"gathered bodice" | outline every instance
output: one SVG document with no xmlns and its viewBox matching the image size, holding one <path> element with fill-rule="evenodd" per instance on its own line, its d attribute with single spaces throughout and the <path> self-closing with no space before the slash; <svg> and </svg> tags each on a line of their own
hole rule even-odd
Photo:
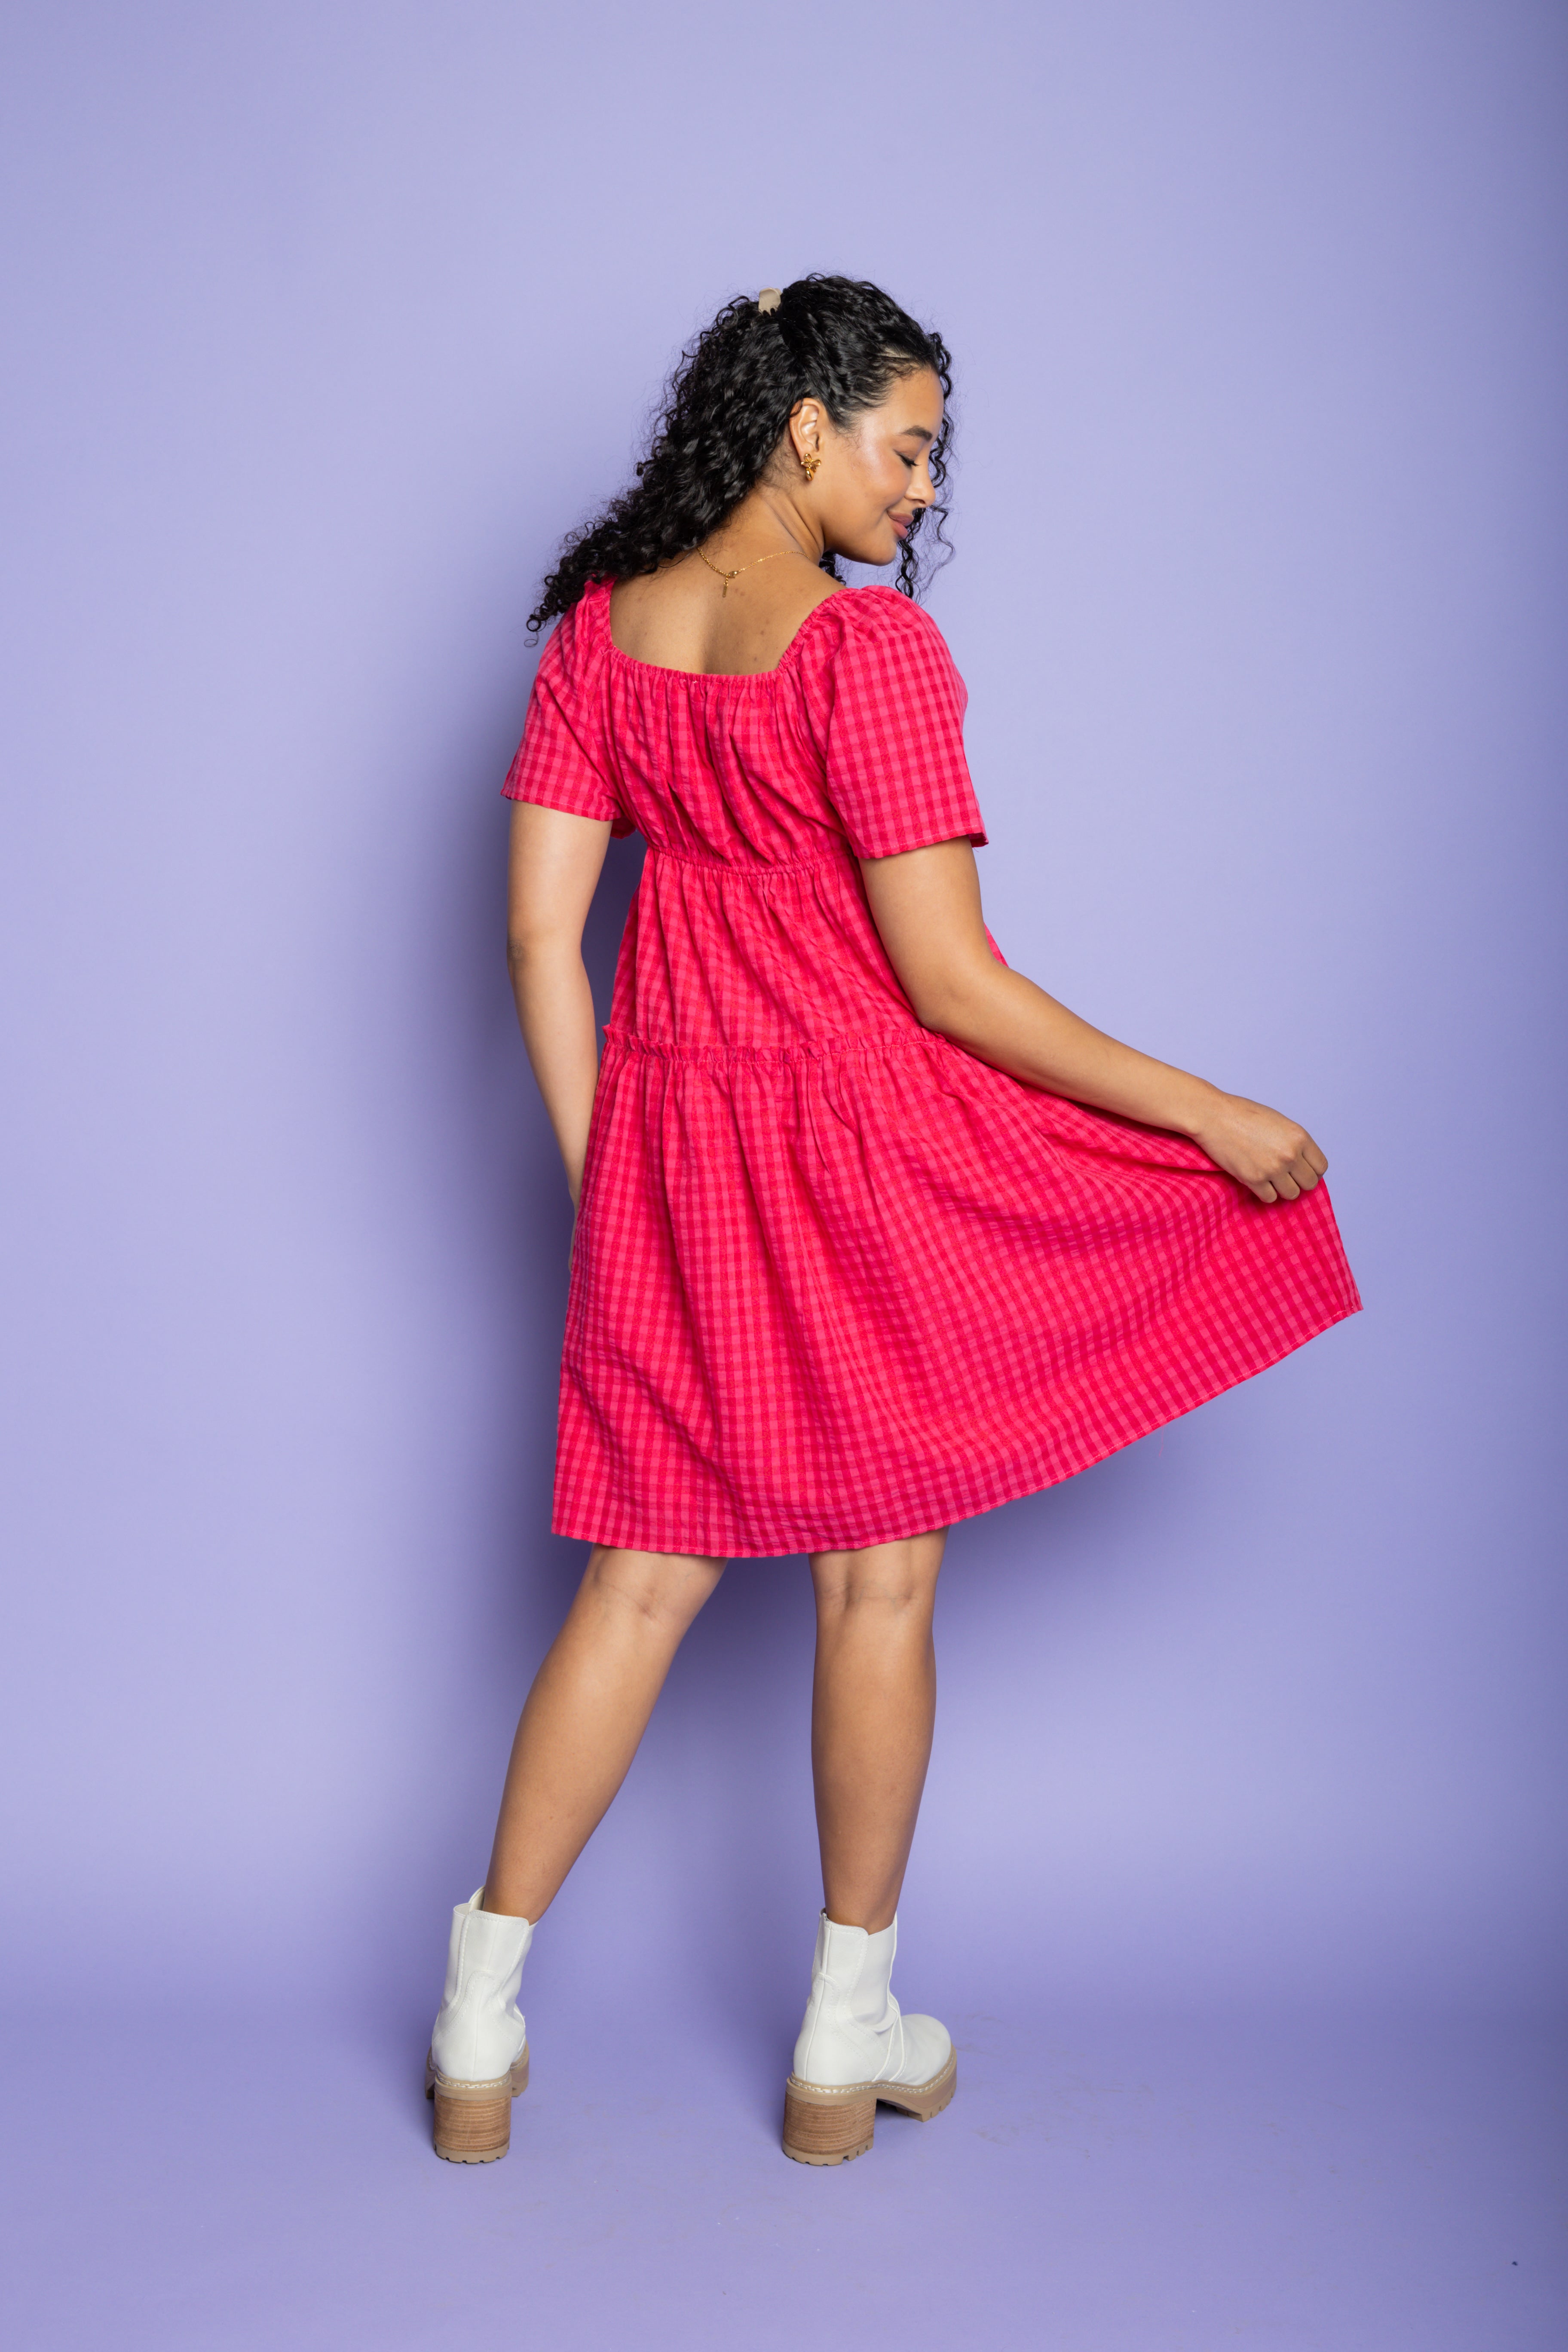
<svg viewBox="0 0 1568 2352">
<path fill-rule="evenodd" d="M 876 932 L 858 862 L 952 838 L 986 839 L 961 743 L 965 693 L 938 630 L 910 601 L 884 587 L 836 592 L 813 609 L 773 670 L 752 676 L 691 674 L 635 660 L 612 643 L 608 583 L 599 583 L 563 620 L 542 656 L 508 793 L 642 833 L 648 853 L 620 948 L 609 1034 L 649 1051 L 673 1055 L 808 1053 L 920 1026 Z"/>
<path fill-rule="evenodd" d="M 655 1051 L 681 1053 L 829 1050 L 837 1041 L 920 1026 L 874 927 L 858 866 L 846 845 L 828 847 L 811 859 L 740 864 L 690 857 L 651 845 L 621 941 L 609 1032 Z"/>
</svg>

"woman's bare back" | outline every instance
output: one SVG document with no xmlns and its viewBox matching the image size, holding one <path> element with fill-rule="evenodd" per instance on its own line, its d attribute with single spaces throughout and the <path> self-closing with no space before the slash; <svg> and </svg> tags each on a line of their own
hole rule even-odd
<svg viewBox="0 0 1568 2352">
<path fill-rule="evenodd" d="M 755 675 L 774 669 L 806 616 L 839 586 L 807 556 L 789 549 L 725 581 L 693 553 L 665 564 L 656 573 L 618 582 L 612 593 L 610 607 L 612 643 L 627 656 L 662 667 L 705 675 Z"/>
</svg>

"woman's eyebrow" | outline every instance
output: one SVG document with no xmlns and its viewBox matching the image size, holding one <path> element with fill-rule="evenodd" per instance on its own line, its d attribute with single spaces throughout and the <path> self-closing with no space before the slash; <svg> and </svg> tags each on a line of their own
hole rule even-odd
<svg viewBox="0 0 1568 2352">
<path fill-rule="evenodd" d="M 929 429 L 912 425 L 900 429 L 895 437 L 915 437 L 929 444 L 935 437 Z"/>
</svg>

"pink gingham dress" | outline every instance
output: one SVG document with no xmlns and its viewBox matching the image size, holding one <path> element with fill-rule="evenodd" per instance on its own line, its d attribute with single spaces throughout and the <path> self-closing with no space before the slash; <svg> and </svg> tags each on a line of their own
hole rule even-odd
<svg viewBox="0 0 1568 2352">
<path fill-rule="evenodd" d="M 557 1534 L 660 1552 L 744 1558 L 862 1547 L 942 1527 L 1061 1480 L 1271 1363 L 1361 1305 L 1324 1187 L 1289 1205 L 1261 1206 L 1186 1139 L 1077 1106 L 1004 1075 L 920 1024 L 879 942 L 857 862 L 954 838 L 987 840 L 963 750 L 963 688 L 934 622 L 890 588 L 839 590 L 813 610 L 773 673 L 701 677 L 636 661 L 612 645 L 607 584 L 592 587 L 547 641 L 505 793 L 643 834 L 647 860 L 621 945 L 589 1137 L 566 1313 L 552 1520 Z"/>
</svg>

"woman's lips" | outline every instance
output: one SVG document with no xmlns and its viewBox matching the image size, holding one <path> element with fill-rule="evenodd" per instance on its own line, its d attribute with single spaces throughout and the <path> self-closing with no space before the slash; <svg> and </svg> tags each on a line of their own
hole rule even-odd
<svg viewBox="0 0 1568 2352">
<path fill-rule="evenodd" d="M 907 538 L 910 527 L 909 519 L 890 514 L 889 520 L 900 539 Z"/>
</svg>

